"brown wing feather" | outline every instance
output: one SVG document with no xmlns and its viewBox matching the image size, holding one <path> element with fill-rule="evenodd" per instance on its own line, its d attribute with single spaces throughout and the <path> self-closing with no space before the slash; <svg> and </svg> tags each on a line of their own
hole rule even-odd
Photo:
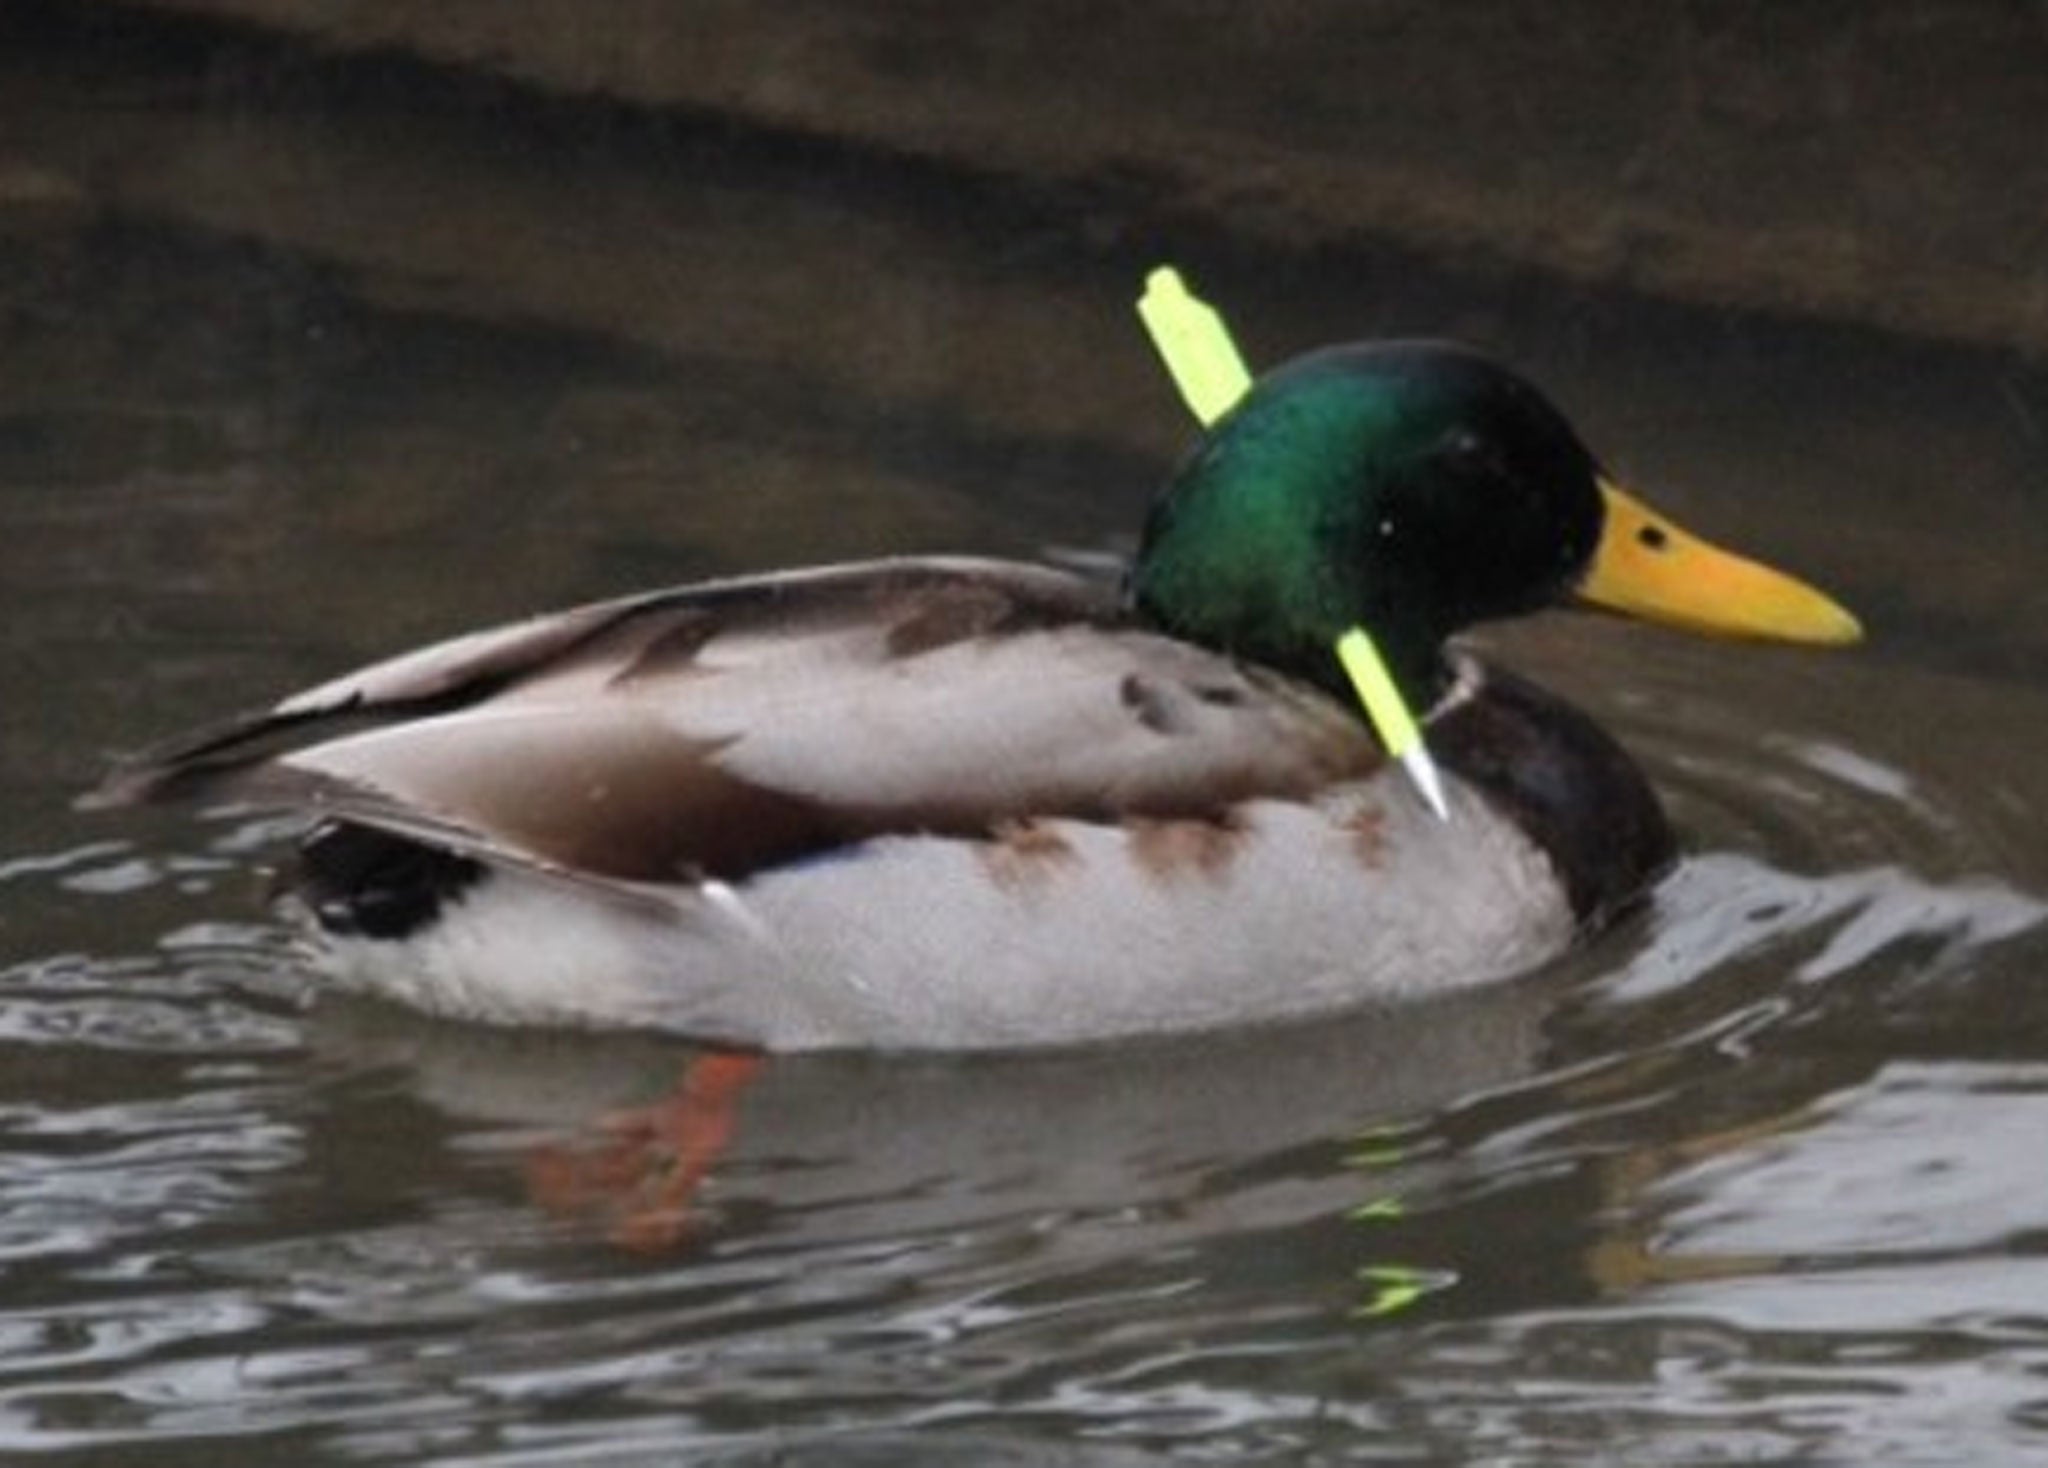
<svg viewBox="0 0 2048 1468">
<path fill-rule="evenodd" d="M 470 854 L 629 883 L 729 877 L 887 832 L 985 833 L 1002 822 L 1049 814 L 1098 819 L 1212 814 L 1249 795 L 1304 796 L 1331 780 L 1368 771 L 1379 757 L 1357 721 L 1316 692 L 1121 622 L 1104 590 L 1063 572 L 994 562 L 894 561 L 706 585 L 584 608 L 437 646 L 366 669 L 115 773 L 101 792 L 107 802 L 210 794 L 305 807 L 451 845 Z"/>
<path fill-rule="evenodd" d="M 80 805 L 92 809 L 232 796 L 241 775 L 286 751 L 368 728 L 466 709 L 520 684 L 596 667 L 604 677 L 625 680 L 683 665 L 718 631 L 810 628 L 868 614 L 889 601 L 916 607 L 998 602 L 1013 615 L 1027 608 L 1044 617 L 1105 614 L 1096 585 L 1048 569 L 960 558 L 924 558 L 881 561 L 707 582 L 587 604 L 417 648 L 289 696 L 273 706 L 181 734 L 122 758 Z"/>
</svg>

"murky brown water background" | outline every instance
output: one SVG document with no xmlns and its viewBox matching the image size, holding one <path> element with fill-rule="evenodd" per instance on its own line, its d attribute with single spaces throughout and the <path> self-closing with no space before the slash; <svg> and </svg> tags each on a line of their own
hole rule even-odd
<svg viewBox="0 0 2048 1468">
<path fill-rule="evenodd" d="M 1488 637 L 1498 654 L 1591 706 L 1643 756 L 1687 832 L 1688 858 L 1647 914 L 1554 972 L 1466 998 L 1295 1031 L 1031 1059 L 774 1061 L 750 1091 L 689 1238 L 658 1252 L 621 1246 L 622 1204 L 543 1186 L 606 1149 L 601 1119 L 668 1094 L 690 1054 L 657 1040 L 496 1033 L 311 998 L 258 900 L 280 826 L 74 815 L 102 755 L 448 630 L 649 583 L 890 549 L 1115 549 L 1183 436 L 1139 337 L 1011 416 L 935 391 L 921 403 L 732 352 L 714 301 L 690 350 L 660 350 L 395 299 L 387 281 L 167 222 L 59 208 L 0 232 L 0 1456 L 83 1463 L 363 1462 L 1134 1463 L 1160 1461 L 1995 1463 L 2048 1460 L 2048 617 L 2048 376 L 2024 359 L 1348 253 L 1278 268 L 1198 239 L 1188 258 L 1264 357 L 1349 334 L 1452 333 L 1490 345 L 1547 383 L 1621 469 L 1689 522 L 1812 574 L 1867 616 L 1870 645 L 1839 658 L 1752 651 L 1566 616 Z M 1054 322 L 1121 318 L 1152 247 L 1051 212 L 953 218 L 946 200 L 752 177 L 743 151 L 719 175 L 725 216 L 750 197 L 763 272 L 815 312 L 856 231 L 893 223 L 970 273 L 862 275 L 845 309 L 894 324 L 875 351 L 967 359 L 1017 348 L 960 330 L 975 283 Z M 12 77 L 14 121 L 72 138 L 31 76 Z M 1150 404 L 1127 438 L 1087 429 L 1117 400 Z"/>
</svg>

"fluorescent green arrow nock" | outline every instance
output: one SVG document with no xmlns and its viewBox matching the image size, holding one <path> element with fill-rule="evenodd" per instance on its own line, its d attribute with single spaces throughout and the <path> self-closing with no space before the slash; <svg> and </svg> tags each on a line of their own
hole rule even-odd
<svg viewBox="0 0 2048 1468">
<path fill-rule="evenodd" d="M 1249 391 L 1253 381 L 1220 314 L 1189 291 L 1176 269 L 1165 265 L 1150 272 L 1138 312 L 1184 401 L 1205 429 L 1224 415 Z M 1450 819 L 1440 777 L 1416 721 L 1394 683 L 1373 640 L 1363 627 L 1352 627 L 1340 637 L 1333 648 L 1385 750 L 1399 762 L 1427 804 L 1442 821 Z"/>
</svg>

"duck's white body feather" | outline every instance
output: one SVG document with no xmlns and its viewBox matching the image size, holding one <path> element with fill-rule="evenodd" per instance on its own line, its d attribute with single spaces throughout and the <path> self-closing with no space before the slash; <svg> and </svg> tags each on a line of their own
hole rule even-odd
<svg viewBox="0 0 2048 1468">
<path fill-rule="evenodd" d="M 765 873 L 736 886 L 677 888 L 648 905 L 607 905 L 547 877 L 503 869 L 458 898 L 397 964 L 381 940 L 332 941 L 323 951 L 336 980 L 449 1016 L 509 1022 L 651 1027 L 769 1047 L 1009 1048 L 1268 1022 L 1497 979 L 1543 962 L 1570 942 L 1574 925 L 1548 861 L 1476 797 L 1458 789 L 1446 828 L 1404 788 L 1378 781 L 1339 788 L 1308 802 L 1249 801 L 1229 834 L 1195 823 L 1127 827 L 1066 820 L 1037 822 L 1005 843 L 897 835 Z"/>
</svg>

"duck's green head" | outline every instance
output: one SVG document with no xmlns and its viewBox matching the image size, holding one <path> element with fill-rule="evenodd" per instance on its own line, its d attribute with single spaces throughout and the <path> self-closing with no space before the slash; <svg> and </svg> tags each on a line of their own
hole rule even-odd
<svg viewBox="0 0 2048 1468">
<path fill-rule="evenodd" d="M 1696 630 L 1811 643 L 1846 643 L 1860 635 L 1853 617 L 1813 588 L 1691 537 L 1615 486 L 1563 416 L 1526 381 L 1473 351 L 1435 343 L 1388 343 L 1330 349 L 1297 360 L 1266 376 L 1215 426 L 1153 508 L 1130 584 L 1138 611 L 1168 631 L 1336 688 L 1342 685 L 1331 646 L 1349 627 L 1362 626 L 1374 636 L 1410 702 L 1426 706 L 1441 689 L 1443 640 L 1461 627 L 1574 599 Z"/>
</svg>

